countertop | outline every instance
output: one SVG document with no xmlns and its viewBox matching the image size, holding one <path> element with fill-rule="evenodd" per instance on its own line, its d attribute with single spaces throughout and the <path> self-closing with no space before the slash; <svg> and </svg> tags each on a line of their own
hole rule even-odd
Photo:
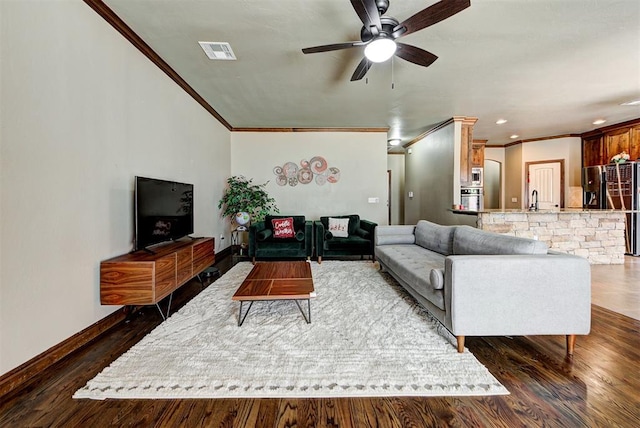
<svg viewBox="0 0 640 428">
<path fill-rule="evenodd" d="M 522 213 L 533 214 L 566 213 L 578 213 L 601 212 L 617 212 L 632 213 L 638 211 L 630 210 L 597 209 L 569 208 L 565 208 L 561 209 L 555 209 L 532 211 L 525 209 L 485 209 L 480 211 L 460 210 L 450 209 L 448 210 L 456 214 L 468 215 L 472 215 L 496 213 L 498 214 L 505 213 Z"/>
</svg>

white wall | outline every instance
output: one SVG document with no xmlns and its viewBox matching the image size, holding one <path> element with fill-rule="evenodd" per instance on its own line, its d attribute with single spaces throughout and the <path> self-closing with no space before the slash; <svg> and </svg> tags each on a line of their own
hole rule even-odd
<svg viewBox="0 0 640 428">
<path fill-rule="evenodd" d="M 526 176 L 527 172 L 524 165 L 528 162 L 563 159 L 565 171 L 564 182 L 564 186 L 565 208 L 567 205 L 569 194 L 569 186 L 581 186 L 581 170 L 582 166 L 581 143 L 581 137 L 567 137 L 526 143 L 522 145 L 523 178 L 522 183 L 522 200 L 527 201 L 528 195 L 526 195 Z"/>
<path fill-rule="evenodd" d="M 257 185 L 269 181 L 266 190 L 274 198 L 281 214 L 303 214 L 310 220 L 317 219 L 321 216 L 357 213 L 362 218 L 381 224 L 387 224 L 387 150 L 386 133 L 330 132 L 234 132 L 231 136 L 231 173 L 253 179 Z M 276 176 L 273 171 L 275 166 L 281 166 L 287 162 L 295 162 L 298 166 L 303 159 L 309 160 L 315 156 L 323 156 L 330 167 L 337 167 L 340 171 L 340 178 L 337 183 L 320 186 L 315 183 L 280 186 L 276 184 Z M 368 203 L 368 198 L 379 198 L 379 203 Z"/>
<path fill-rule="evenodd" d="M 194 183 L 195 187 L 195 234 L 218 237 L 224 227 L 216 206 L 230 170 L 230 133 L 190 97 L 82 1 L 0 1 L 0 267 L 0 373 L 6 372 L 118 309 L 112 306 L 101 306 L 99 300 L 99 264 L 101 260 L 129 251 L 133 235 L 133 182 L 135 174 Z"/>
<path fill-rule="evenodd" d="M 581 170 L 582 166 L 581 143 L 581 137 L 566 137 L 564 138 L 553 138 L 546 140 L 527 142 L 511 146 L 504 149 L 494 148 L 486 150 L 485 157 L 497 160 L 504 159 L 504 180 L 503 184 L 504 192 L 504 207 L 508 209 L 521 208 L 526 208 L 528 203 L 528 196 L 526 192 L 526 176 L 525 163 L 530 162 L 564 159 L 565 169 L 564 185 L 565 205 L 567 208 L 570 194 L 569 187 L 574 186 L 581 186 Z M 517 202 L 512 202 L 511 198 L 517 198 Z"/>
<path fill-rule="evenodd" d="M 405 156 L 405 224 L 416 224 L 418 220 L 427 220 L 441 224 L 466 224 L 476 226 L 476 216 L 453 214 L 450 210 L 453 204 L 460 204 L 460 161 L 461 121 L 455 121 L 432 133 L 409 147 Z M 413 192 L 413 198 L 408 197 L 409 192 Z"/>
</svg>

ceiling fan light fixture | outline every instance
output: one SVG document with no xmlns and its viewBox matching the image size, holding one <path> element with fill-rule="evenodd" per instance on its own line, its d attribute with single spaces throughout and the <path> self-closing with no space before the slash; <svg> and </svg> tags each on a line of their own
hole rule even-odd
<svg viewBox="0 0 640 428">
<path fill-rule="evenodd" d="M 367 45 L 365 49 L 364 53 L 367 59 L 375 63 L 379 63 L 387 60 L 393 56 L 396 50 L 397 46 L 394 40 L 385 36 L 380 36 L 374 40 Z"/>
<path fill-rule="evenodd" d="M 396 138 L 392 139 L 390 139 L 388 140 L 388 144 L 392 146 L 398 146 L 400 144 L 401 140 Z"/>
</svg>

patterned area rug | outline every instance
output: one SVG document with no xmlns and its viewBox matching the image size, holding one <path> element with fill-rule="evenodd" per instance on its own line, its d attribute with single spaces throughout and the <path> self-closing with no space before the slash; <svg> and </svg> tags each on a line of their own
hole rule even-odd
<svg viewBox="0 0 640 428">
<path fill-rule="evenodd" d="M 206 289 L 75 393 L 74 398 L 144 398 L 155 399 L 188 398 L 346 397 L 359 396 L 443 396 L 496 395 L 509 393 L 469 351 L 459 354 L 451 343 L 453 338 L 390 277 L 378 270 L 378 264 L 367 261 L 325 261 L 321 264 L 311 263 L 317 297 L 311 300 L 312 323 L 307 325 L 294 301 L 255 302 L 242 327 L 237 326 L 239 303 L 230 299 L 252 267 L 249 262 L 240 263 Z"/>
</svg>

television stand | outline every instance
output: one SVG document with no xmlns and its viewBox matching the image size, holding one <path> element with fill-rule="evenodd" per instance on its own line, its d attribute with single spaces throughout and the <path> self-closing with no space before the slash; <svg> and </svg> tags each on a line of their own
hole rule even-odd
<svg viewBox="0 0 640 428">
<path fill-rule="evenodd" d="M 160 307 L 159 303 L 158 301 L 155 305 L 157 308 L 164 322 L 169 316 L 172 301 L 173 293 L 172 291 L 169 295 L 169 301 L 168 303 L 166 315 L 165 315 Z"/>
<path fill-rule="evenodd" d="M 118 256 L 100 263 L 100 297 L 102 305 L 155 305 L 164 319 L 168 318 L 173 292 L 192 278 L 196 277 L 215 262 L 214 238 L 182 239 L 155 247 L 153 252 L 140 251 Z M 169 295 L 169 306 L 165 315 L 159 306 L 159 302 Z"/>
</svg>

